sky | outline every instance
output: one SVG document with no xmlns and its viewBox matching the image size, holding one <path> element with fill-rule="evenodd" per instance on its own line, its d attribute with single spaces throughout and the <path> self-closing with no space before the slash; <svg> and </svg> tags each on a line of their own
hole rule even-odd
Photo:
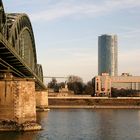
<svg viewBox="0 0 140 140">
<path fill-rule="evenodd" d="M 31 21 L 34 33 L 36 45 L 38 63 L 42 64 L 43 68 L 44 76 L 64 76 L 75 75 L 79 76 L 83 78 L 84 82 L 90 81 L 94 76 L 98 74 L 98 37 L 102 34 L 116 34 L 118 37 L 118 67 L 119 75 L 124 72 L 127 72 L 133 75 L 140 75 L 140 63 L 139 65 L 140 57 L 140 0 L 23 0 L 3 0 L 5 11 L 7 13 L 26 13 L 29 17 Z"/>
</svg>

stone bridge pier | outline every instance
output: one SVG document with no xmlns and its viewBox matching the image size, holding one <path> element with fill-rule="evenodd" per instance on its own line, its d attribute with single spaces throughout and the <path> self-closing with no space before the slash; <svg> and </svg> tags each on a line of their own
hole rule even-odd
<svg viewBox="0 0 140 140">
<path fill-rule="evenodd" d="M 37 101 L 38 106 L 43 107 L 43 108 L 48 106 L 47 101 L 47 95 L 45 91 L 38 93 L 35 92 L 35 81 L 32 79 L 17 78 L 12 76 L 12 74 L 8 73 L 2 73 L 4 74 L 0 74 L 0 131 L 22 131 L 37 130 L 41 129 L 41 127 L 36 121 L 36 93 L 39 98 Z M 44 99 L 46 102 L 44 101 L 41 102 L 41 99 L 42 101 L 44 95 L 46 95 Z M 39 101 L 40 99 L 40 103 Z"/>
<path fill-rule="evenodd" d="M 41 91 L 36 91 L 36 105 L 37 111 L 47 111 L 48 109 L 48 90 L 43 90 Z"/>
</svg>

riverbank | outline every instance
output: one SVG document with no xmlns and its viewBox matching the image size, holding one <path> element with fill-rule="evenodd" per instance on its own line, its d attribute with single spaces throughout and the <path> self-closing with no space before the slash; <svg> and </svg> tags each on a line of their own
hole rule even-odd
<svg viewBox="0 0 140 140">
<path fill-rule="evenodd" d="M 120 97 L 116 98 L 100 97 L 49 97 L 49 106 L 50 110 L 52 108 L 56 109 L 65 108 L 88 108 L 86 109 L 91 108 L 95 109 L 100 108 L 114 108 L 122 109 L 120 108 L 133 109 L 140 109 L 140 97 Z"/>
<path fill-rule="evenodd" d="M 93 106 L 62 106 L 58 105 L 60 106 L 49 106 L 50 109 L 140 109 L 140 106 L 95 106 L 97 105 Z"/>
</svg>

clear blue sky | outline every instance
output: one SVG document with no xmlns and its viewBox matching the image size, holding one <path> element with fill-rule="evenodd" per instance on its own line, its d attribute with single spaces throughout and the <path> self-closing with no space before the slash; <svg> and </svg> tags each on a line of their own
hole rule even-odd
<svg viewBox="0 0 140 140">
<path fill-rule="evenodd" d="M 102 34 L 118 34 L 119 68 L 119 75 L 123 72 L 128 72 L 134 75 L 140 75 L 140 0 L 3 0 L 5 11 L 8 13 L 14 12 L 18 13 L 27 13 L 29 16 L 32 23 L 36 43 L 38 62 L 42 64 L 44 72 L 44 75 L 55 76 L 60 76 L 77 75 L 83 78 L 85 82 L 90 80 L 97 74 L 98 56 L 98 36 Z"/>
</svg>

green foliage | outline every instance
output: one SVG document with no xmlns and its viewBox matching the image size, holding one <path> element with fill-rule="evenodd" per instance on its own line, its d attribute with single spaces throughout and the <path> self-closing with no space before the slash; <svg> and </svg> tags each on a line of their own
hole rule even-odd
<svg viewBox="0 0 140 140">
<path fill-rule="evenodd" d="M 53 80 L 49 83 L 48 84 L 48 88 L 54 88 L 57 84 L 57 80 L 54 78 L 51 79 Z"/>
<path fill-rule="evenodd" d="M 94 92 L 95 87 L 94 89 L 94 83 L 91 81 L 90 81 L 86 84 L 84 84 L 82 78 L 78 76 L 75 76 L 71 75 L 70 77 L 69 75 L 68 81 L 67 85 L 68 83 L 68 89 L 74 91 L 74 93 L 79 95 L 80 94 L 92 95 L 92 97 L 95 93 Z"/>
<path fill-rule="evenodd" d="M 81 82 L 72 82 L 70 83 L 69 81 L 68 85 L 68 89 L 72 91 L 74 91 L 75 94 L 82 94 L 83 92 L 83 83 Z"/>
<path fill-rule="evenodd" d="M 68 83 L 67 81 L 68 88 L 69 90 L 74 91 L 75 94 L 82 94 L 83 92 L 84 87 L 83 84 L 84 86 L 82 78 L 78 76 L 77 76 L 72 75 L 68 77 Z"/>
<path fill-rule="evenodd" d="M 130 89 L 121 89 L 111 88 L 111 96 L 114 97 L 133 97 L 138 94 L 136 93 L 139 93 L 139 91 Z"/>
<path fill-rule="evenodd" d="M 85 85 L 84 92 L 85 94 L 94 96 L 95 92 L 95 89 L 93 84 L 92 81 L 90 81 Z"/>
<path fill-rule="evenodd" d="M 65 88 L 65 82 L 62 82 L 58 83 L 58 86 L 61 88 Z"/>
</svg>

